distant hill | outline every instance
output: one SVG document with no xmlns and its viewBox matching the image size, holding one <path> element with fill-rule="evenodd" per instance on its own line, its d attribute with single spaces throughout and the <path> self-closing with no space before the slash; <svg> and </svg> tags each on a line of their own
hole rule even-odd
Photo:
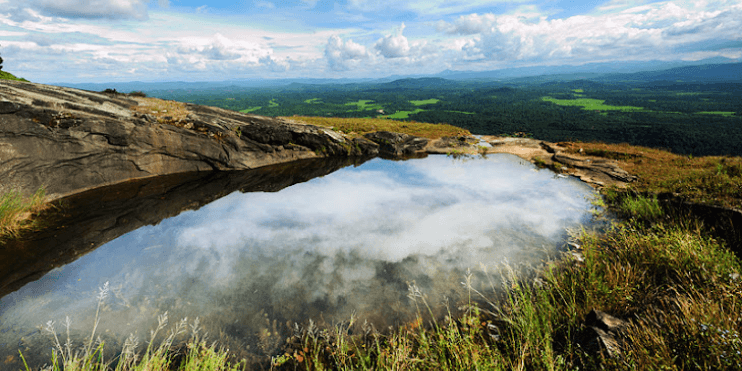
<svg viewBox="0 0 742 371">
<path fill-rule="evenodd" d="M 406 89 L 419 89 L 426 88 L 447 87 L 445 88 L 457 87 L 461 85 L 459 82 L 447 79 L 436 77 L 429 77 L 427 78 L 409 78 L 401 79 L 386 83 L 377 84 L 374 88 L 385 90 Z"/>
<path fill-rule="evenodd" d="M 680 67 L 659 71 L 649 71 L 626 74 L 611 74 L 602 76 L 596 79 L 597 81 L 614 82 L 632 82 L 665 81 L 700 82 L 742 82 L 742 63 L 733 63 L 729 64 L 711 64 Z"/>
</svg>

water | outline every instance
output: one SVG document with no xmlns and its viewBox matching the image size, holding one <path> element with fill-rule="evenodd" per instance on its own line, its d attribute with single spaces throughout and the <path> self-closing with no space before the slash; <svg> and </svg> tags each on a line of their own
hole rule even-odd
<svg viewBox="0 0 742 371">
<path fill-rule="evenodd" d="M 211 338 L 229 343 L 231 348 L 268 356 L 278 350 L 292 323 L 306 324 L 310 318 L 316 323 L 331 325 L 354 318 L 368 321 L 381 329 L 407 321 L 415 310 L 407 296 L 409 282 L 417 285 L 434 307 L 453 306 L 465 294 L 461 284 L 468 268 L 474 270 L 476 288 L 487 291 L 492 278 L 483 273 L 507 261 L 510 265 L 535 264 L 564 245 L 565 230 L 590 221 L 592 188 L 575 179 L 559 177 L 547 170 L 539 170 L 513 155 L 499 155 L 486 158 L 453 159 L 441 156 L 398 162 L 375 159 L 357 167 L 350 167 L 274 192 L 235 192 L 199 208 L 126 233 L 69 264 L 53 269 L 41 278 L 0 299 L 0 359 L 15 363 L 18 348 L 48 363 L 51 338 L 37 328 L 51 319 L 60 324 L 69 315 L 73 337 L 88 336 L 94 322 L 98 289 L 110 281 L 111 293 L 104 303 L 99 331 L 109 344 L 119 344 L 132 332 L 145 339 L 158 314 L 168 311 L 170 318 L 198 317 Z"/>
</svg>

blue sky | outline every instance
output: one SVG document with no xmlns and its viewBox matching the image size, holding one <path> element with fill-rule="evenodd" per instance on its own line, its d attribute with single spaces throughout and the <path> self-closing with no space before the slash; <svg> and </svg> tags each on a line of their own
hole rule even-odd
<svg viewBox="0 0 742 371">
<path fill-rule="evenodd" d="M 0 55 L 5 59 L 4 69 L 37 82 L 186 81 L 298 77 L 327 78 L 383 77 L 395 74 L 436 73 L 445 70 L 493 70 L 502 68 L 547 65 L 577 65 L 594 62 L 661 60 L 699 60 L 713 57 L 742 58 L 742 0 L 698 1 L 644 1 L 640 0 L 580 1 L 542 0 L 493 1 L 481 0 L 455 1 L 433 0 L 297 0 L 291 1 L 255 0 L 0 0 Z"/>
</svg>

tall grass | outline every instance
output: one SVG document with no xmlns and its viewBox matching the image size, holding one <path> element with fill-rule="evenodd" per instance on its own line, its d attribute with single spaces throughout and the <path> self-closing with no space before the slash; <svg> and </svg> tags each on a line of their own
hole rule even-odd
<svg viewBox="0 0 742 371">
<path fill-rule="evenodd" d="M 31 219 L 31 215 L 40 211 L 48 206 L 45 202 L 45 192 L 42 187 L 31 196 L 25 199 L 19 191 L 10 191 L 4 194 L 0 195 L 0 241 L 5 237 L 17 237 L 21 231 L 33 228 L 35 224 Z"/>
<path fill-rule="evenodd" d="M 150 338 L 143 352 L 138 352 L 139 339 L 132 334 L 127 338 L 118 356 L 109 360 L 104 357 L 105 344 L 97 335 L 97 328 L 100 320 L 101 308 L 109 292 L 109 285 L 107 281 L 99 290 L 96 313 L 90 337 L 80 346 L 76 347 L 70 335 L 71 320 L 68 316 L 65 321 L 66 338 L 63 344 L 56 330 L 54 321 L 48 321 L 43 330 L 51 336 L 53 345 L 50 365 L 44 367 L 44 371 L 161 371 L 170 370 L 193 371 L 228 371 L 245 370 L 243 362 L 233 362 L 229 360 L 229 351 L 207 343 L 206 338 L 200 334 L 200 323 L 198 318 L 189 323 L 187 317 L 181 320 L 168 330 L 168 312 L 159 315 L 156 329 L 150 331 Z M 182 354 L 175 343 L 186 334 L 190 334 Z M 20 353 L 26 371 L 31 371 L 22 353 Z M 164 337 L 158 343 L 158 338 L 165 331 Z"/>
</svg>

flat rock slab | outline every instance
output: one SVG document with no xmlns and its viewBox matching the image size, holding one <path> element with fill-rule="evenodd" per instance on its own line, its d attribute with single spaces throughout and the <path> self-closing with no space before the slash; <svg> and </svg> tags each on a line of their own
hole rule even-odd
<svg viewBox="0 0 742 371">
<path fill-rule="evenodd" d="M 44 187 L 48 196 L 53 199 L 85 190 L 134 179 L 170 174 L 210 170 L 243 170 L 303 159 L 334 156 L 370 157 L 378 155 L 378 146 L 368 140 L 348 138 L 344 135 L 322 127 L 292 123 L 272 118 L 246 114 L 217 108 L 118 94 L 109 94 L 24 82 L 3 80 L 0 85 L 0 194 L 17 189 L 26 194 L 33 194 L 39 187 Z"/>
<path fill-rule="evenodd" d="M 536 164 L 553 168 L 559 168 L 561 172 L 572 175 L 593 186 L 598 188 L 611 185 L 623 188 L 629 183 L 638 179 L 624 170 L 614 160 L 573 154 L 568 154 L 565 149 L 553 143 L 529 138 L 521 138 L 489 136 L 478 137 L 443 138 L 430 141 L 423 151 L 429 153 L 481 155 L 500 153 L 507 153 L 515 155 Z"/>
</svg>

